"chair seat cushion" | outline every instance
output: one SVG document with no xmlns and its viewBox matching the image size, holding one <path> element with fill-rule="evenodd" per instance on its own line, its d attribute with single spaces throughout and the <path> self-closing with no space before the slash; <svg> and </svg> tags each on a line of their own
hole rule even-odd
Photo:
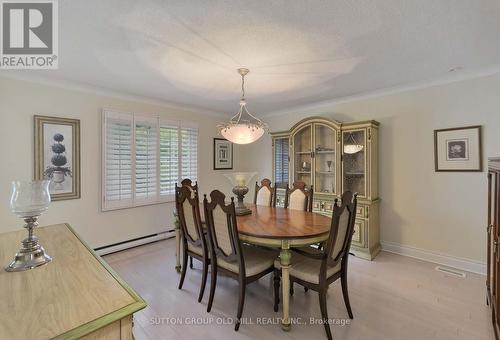
<svg viewBox="0 0 500 340">
<path fill-rule="evenodd" d="M 292 251 L 291 261 L 291 265 L 289 269 L 290 275 L 304 281 L 309 282 L 315 284 L 319 284 L 319 276 L 321 264 L 322 260 L 313 259 Z M 339 262 L 336 266 L 331 268 L 327 269 L 327 278 L 341 271 L 341 263 Z M 274 265 L 276 269 L 281 269 L 280 259 L 279 258 L 275 260 Z M 318 250 L 314 250 L 312 247 L 308 247 L 307 252 L 319 252 Z"/>
<path fill-rule="evenodd" d="M 192 252 L 202 257 L 203 257 L 203 251 L 201 246 L 195 246 L 188 242 L 188 251 Z M 210 257 L 210 252 L 208 252 L 208 256 Z"/>
<path fill-rule="evenodd" d="M 273 266 L 273 261 L 278 257 L 278 252 L 270 249 L 265 249 L 265 248 L 242 244 L 242 248 L 245 264 L 245 269 L 246 277 L 250 277 L 263 272 Z M 237 262 L 228 262 L 222 259 L 217 258 L 217 262 L 218 266 L 235 273 L 239 273 L 239 266 Z"/>
</svg>

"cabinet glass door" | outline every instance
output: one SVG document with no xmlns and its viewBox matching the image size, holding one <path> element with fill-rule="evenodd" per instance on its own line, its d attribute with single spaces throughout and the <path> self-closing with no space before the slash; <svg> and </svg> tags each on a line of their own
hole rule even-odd
<svg viewBox="0 0 500 340">
<path fill-rule="evenodd" d="M 332 128 L 326 125 L 320 124 L 315 124 L 314 153 L 315 176 L 314 191 L 318 193 L 324 193 L 331 194 L 336 193 L 336 151 L 336 131 Z"/>
<path fill-rule="evenodd" d="M 307 125 L 300 130 L 295 134 L 293 138 L 294 148 L 294 181 L 304 181 L 309 187 L 312 183 L 312 146 L 312 129 L 311 125 Z"/>
<path fill-rule="evenodd" d="M 353 192 L 357 192 L 359 196 L 366 196 L 366 134 L 364 129 L 362 130 L 343 131 L 343 191 L 349 190 Z"/>
</svg>

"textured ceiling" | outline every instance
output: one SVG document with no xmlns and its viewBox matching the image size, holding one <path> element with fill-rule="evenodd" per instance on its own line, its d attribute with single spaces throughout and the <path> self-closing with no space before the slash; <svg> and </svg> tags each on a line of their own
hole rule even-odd
<svg viewBox="0 0 500 340">
<path fill-rule="evenodd" d="M 459 67 L 466 70 L 486 67 L 500 63 L 500 0 L 377 0 L 283 1 L 247 1 L 76 0 L 63 0 L 59 2 L 60 70 L 31 72 L 43 77 L 67 80 L 229 114 L 237 109 L 241 81 L 235 69 L 242 66 L 250 68 L 246 88 L 250 111 L 259 115 L 291 107 L 443 77 L 451 68 Z"/>
</svg>

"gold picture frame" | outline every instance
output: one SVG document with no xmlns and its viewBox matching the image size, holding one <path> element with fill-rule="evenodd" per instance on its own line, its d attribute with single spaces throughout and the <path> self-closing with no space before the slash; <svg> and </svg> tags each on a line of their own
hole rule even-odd
<svg viewBox="0 0 500 340">
<path fill-rule="evenodd" d="M 76 119 L 34 115 L 34 180 L 48 179 L 52 180 L 50 187 L 51 200 L 56 201 L 80 198 L 81 185 L 80 180 L 80 120 Z"/>
</svg>

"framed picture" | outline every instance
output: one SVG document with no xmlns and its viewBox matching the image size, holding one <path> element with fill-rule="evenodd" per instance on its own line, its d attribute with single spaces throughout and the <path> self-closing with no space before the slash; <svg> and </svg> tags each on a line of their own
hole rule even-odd
<svg viewBox="0 0 500 340">
<path fill-rule="evenodd" d="M 225 170 L 233 168 L 233 147 L 232 143 L 225 139 L 221 138 L 214 138 L 214 170 Z"/>
<path fill-rule="evenodd" d="M 434 132 L 435 156 L 435 171 L 451 171 L 460 172 L 475 171 L 479 172 L 482 171 L 482 149 L 481 126 L 470 126 L 468 127 L 453 128 L 436 130 Z"/>
<path fill-rule="evenodd" d="M 80 121 L 76 119 L 60 118 L 34 115 L 34 176 L 36 180 L 45 179 L 50 179 L 51 183 L 49 187 L 52 201 L 80 198 Z"/>
</svg>

